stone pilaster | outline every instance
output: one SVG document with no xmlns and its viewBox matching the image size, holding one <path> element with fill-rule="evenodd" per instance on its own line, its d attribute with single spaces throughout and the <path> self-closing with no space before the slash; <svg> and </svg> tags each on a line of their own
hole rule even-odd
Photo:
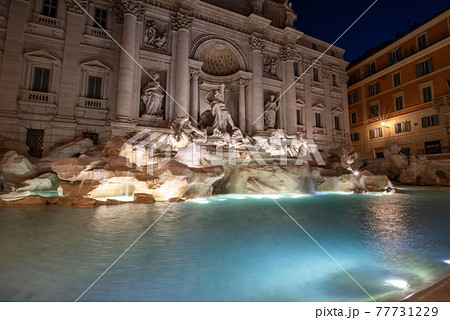
<svg viewBox="0 0 450 320">
<path fill-rule="evenodd" d="M 193 21 L 193 17 L 179 13 L 172 18 L 172 28 L 174 32 L 177 32 L 177 41 L 176 62 L 175 82 L 174 95 L 175 103 L 170 121 L 183 116 L 189 113 L 189 85 L 190 81 L 189 64 L 189 38 L 190 32 L 189 30 Z"/>
<path fill-rule="evenodd" d="M 239 90 L 239 126 L 240 130 L 244 133 L 246 132 L 246 97 L 245 88 L 249 85 L 249 81 L 244 79 L 240 79 L 238 82 Z"/>
<path fill-rule="evenodd" d="M 16 118 L 16 112 L 17 98 L 22 84 L 20 82 L 21 67 L 23 59 L 23 53 L 24 37 L 27 21 L 28 1 L 11 0 L 9 8 L 8 21 L 4 43 L 0 81 L 1 111 L 0 117 L 5 118 Z M 7 129 L 2 123 L 2 130 Z M 6 122 L 10 122 L 8 119 Z"/>
<path fill-rule="evenodd" d="M 334 113 L 333 115 L 331 111 L 334 106 L 332 106 L 331 93 L 331 74 L 332 74 L 331 70 L 326 67 L 321 67 L 322 80 L 324 91 L 325 105 L 327 109 L 323 114 L 324 120 L 327 136 L 328 141 L 333 141 L 334 118 Z"/>
<path fill-rule="evenodd" d="M 315 124 L 315 117 L 312 111 L 312 94 L 311 90 L 312 82 L 312 69 L 309 69 L 303 76 L 305 80 L 305 105 L 306 135 L 307 139 L 313 139 L 314 137 L 313 132 L 313 128 Z M 302 61 L 302 73 L 309 68 L 311 62 L 307 61 Z"/>
<path fill-rule="evenodd" d="M 135 63 L 131 57 L 135 58 L 136 42 L 136 23 L 138 18 L 142 13 L 141 1 L 125 0 L 117 1 L 116 9 L 120 17 L 123 17 L 122 42 L 122 46 L 124 50 L 121 51 L 120 60 L 118 86 L 117 104 L 116 121 L 126 123 L 133 123 L 132 119 L 133 113 L 132 101 L 133 99 L 133 84 Z"/>
<path fill-rule="evenodd" d="M 265 47 L 265 41 L 253 35 L 250 41 L 251 54 L 252 62 L 252 74 L 253 72 L 252 81 L 252 115 L 251 122 L 254 123 L 252 131 L 264 131 L 264 115 L 263 117 L 264 109 L 263 82 L 263 58 L 262 54 Z"/>
<path fill-rule="evenodd" d="M 344 73 L 339 73 L 339 77 L 341 88 L 342 99 L 344 114 L 343 116 L 344 132 L 349 134 L 350 132 L 350 122 L 349 117 L 350 113 L 349 112 L 348 99 L 347 84 L 349 77 Z"/>
<path fill-rule="evenodd" d="M 281 112 L 282 116 L 281 118 L 285 120 L 285 128 L 288 134 L 294 134 L 297 132 L 296 113 L 296 97 L 295 80 L 294 61 L 299 59 L 300 55 L 296 49 L 291 47 L 286 47 L 281 50 L 280 57 L 282 61 L 283 67 L 283 87 L 285 92 L 284 96 L 285 96 L 284 102 L 286 105 L 282 106 Z"/>
<path fill-rule="evenodd" d="M 198 121 L 199 105 L 199 83 L 200 71 L 196 69 L 190 69 L 191 83 L 191 106 L 190 113 L 192 117 L 195 121 Z"/>
<path fill-rule="evenodd" d="M 59 103 L 58 112 L 55 121 L 62 122 L 74 122 L 74 109 L 78 102 L 77 91 L 76 91 L 78 79 L 74 74 L 74 70 L 78 70 L 79 66 L 80 42 L 84 28 L 84 18 L 82 9 L 71 1 L 66 1 L 67 9 L 66 40 L 64 43 L 64 48 L 63 61 L 61 75 L 61 84 L 59 92 Z"/>
</svg>

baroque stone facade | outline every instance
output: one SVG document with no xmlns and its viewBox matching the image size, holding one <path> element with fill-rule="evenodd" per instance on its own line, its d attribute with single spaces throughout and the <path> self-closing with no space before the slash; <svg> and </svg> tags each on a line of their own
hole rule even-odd
<svg viewBox="0 0 450 320">
<path fill-rule="evenodd" d="M 106 0 L 78 1 L 82 8 L 72 1 L 52 0 L 0 0 L 0 61 L 0 90 L 2 101 L 0 108 L 0 123 L 3 136 L 29 144 L 32 156 L 40 156 L 45 150 L 78 137 L 89 137 L 102 143 L 112 136 L 125 136 L 149 127 L 167 128 L 174 119 L 189 115 L 194 126 L 203 113 L 211 108 L 206 99 L 206 94 L 223 83 L 225 87 L 225 103 L 235 125 L 246 135 L 264 132 L 264 106 L 274 95 L 277 102 L 274 129 L 284 129 L 291 135 L 302 131 L 308 139 L 313 139 L 322 151 L 334 147 L 345 140 L 345 134 L 349 131 L 344 50 L 333 46 L 317 63 L 317 59 L 330 45 L 292 28 L 293 19 L 297 18 L 288 2 L 279 0 L 250 1 L 212 0 L 197 1 L 177 0 L 110 1 Z M 149 104 L 154 97 L 152 82 L 158 87 L 156 104 Z"/>
</svg>

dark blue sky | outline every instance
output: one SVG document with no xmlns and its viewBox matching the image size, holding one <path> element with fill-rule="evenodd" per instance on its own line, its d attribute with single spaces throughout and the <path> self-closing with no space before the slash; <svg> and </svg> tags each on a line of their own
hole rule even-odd
<svg viewBox="0 0 450 320">
<path fill-rule="evenodd" d="M 449 0 L 379 0 L 368 13 L 342 37 L 335 45 L 346 49 L 345 59 L 349 62 L 362 55 L 368 49 L 388 40 L 394 39 L 396 33 L 403 33 L 409 30 L 414 22 L 423 22 L 450 5 Z M 297 29 L 310 35 L 330 43 L 334 42 L 375 0 L 317 0 L 311 1 L 293 0 L 293 6 L 299 17 L 296 25 Z"/>
</svg>

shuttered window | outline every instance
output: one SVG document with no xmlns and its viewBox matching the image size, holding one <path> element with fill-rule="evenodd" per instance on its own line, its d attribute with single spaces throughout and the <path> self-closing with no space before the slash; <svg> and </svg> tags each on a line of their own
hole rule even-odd
<svg viewBox="0 0 450 320">
<path fill-rule="evenodd" d="M 35 67 L 33 71 L 33 75 L 32 88 L 33 91 L 44 92 L 49 92 L 50 72 L 51 70 L 47 68 Z"/>
</svg>

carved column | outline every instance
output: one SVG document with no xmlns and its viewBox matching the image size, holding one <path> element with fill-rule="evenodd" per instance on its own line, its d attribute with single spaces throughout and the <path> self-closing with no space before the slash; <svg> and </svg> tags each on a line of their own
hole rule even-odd
<svg viewBox="0 0 450 320">
<path fill-rule="evenodd" d="M 121 44 L 124 50 L 121 50 L 120 55 L 120 60 L 118 84 L 117 107 L 116 120 L 119 122 L 132 123 L 132 119 L 133 111 L 132 107 L 133 91 L 133 84 L 135 63 L 131 57 L 135 57 L 136 43 L 136 24 L 138 17 L 142 12 L 141 2 L 132 0 L 121 0 L 117 5 L 118 13 L 123 16 L 122 42 Z"/>
<path fill-rule="evenodd" d="M 25 34 L 25 30 L 27 25 L 27 15 L 29 2 L 15 0 L 10 2 L 8 20 L 7 22 L 8 26 L 5 32 L 5 38 L 3 44 L 3 55 L 1 72 L 0 77 L 0 93 L 2 101 L 0 107 L 1 112 L 0 117 L 16 118 L 16 110 L 18 90 L 21 86 L 20 82 L 21 67 L 23 56 L 23 47 Z M 0 123 L 4 131 L 6 127 L 11 125 L 10 121 L 8 118 L 4 123 Z M 11 131 L 16 129 L 14 125 Z M 10 132 L 8 129 L 6 133 Z"/>
<path fill-rule="evenodd" d="M 264 109 L 263 82 L 263 61 L 262 54 L 265 46 L 265 42 L 260 38 L 253 36 L 250 41 L 251 52 L 252 62 L 252 70 L 253 74 L 252 81 L 252 98 L 253 102 L 252 107 L 252 123 L 256 122 L 253 126 L 252 130 L 257 131 L 264 131 L 264 115 L 263 117 Z"/>
<path fill-rule="evenodd" d="M 238 83 L 239 89 L 239 126 L 240 130 L 244 133 L 246 132 L 246 98 L 245 89 L 248 85 L 249 84 L 248 80 L 242 79 L 240 79 Z"/>
<path fill-rule="evenodd" d="M 193 21 L 193 17 L 179 13 L 176 16 L 172 17 L 172 29 L 178 33 L 177 39 L 176 65 L 174 95 L 175 103 L 174 108 L 171 113 L 172 116 L 171 121 L 177 118 L 188 114 L 190 73 L 189 72 L 189 29 L 191 26 Z"/>
<path fill-rule="evenodd" d="M 312 77 L 311 72 L 312 74 L 312 67 L 308 72 L 304 74 L 305 84 L 305 106 L 306 110 L 305 114 L 306 122 L 306 133 L 307 139 L 314 139 L 313 127 L 315 126 L 315 117 L 312 111 L 312 96 L 311 87 Z M 303 60 L 302 67 L 303 68 L 302 73 L 309 68 L 311 62 Z"/>
<path fill-rule="evenodd" d="M 326 67 L 322 67 L 321 70 L 325 99 L 325 105 L 327 109 L 323 114 L 324 116 L 324 120 L 327 136 L 329 141 L 333 141 L 334 118 L 334 116 L 331 111 L 332 107 L 331 94 L 331 70 Z"/>
<path fill-rule="evenodd" d="M 349 113 L 348 100 L 347 88 L 347 84 L 349 77 L 344 73 L 339 73 L 339 77 L 341 86 L 341 91 L 343 103 L 344 116 L 343 117 L 344 131 L 346 134 L 350 134 L 350 123 L 348 115 L 351 113 Z"/>
<path fill-rule="evenodd" d="M 196 69 L 192 69 L 190 70 L 191 82 L 191 106 L 190 113 L 192 117 L 195 121 L 198 121 L 199 105 L 199 81 L 200 71 Z"/>
<path fill-rule="evenodd" d="M 76 95 L 76 89 L 78 80 L 73 71 L 79 69 L 79 56 L 81 43 L 80 42 L 84 28 L 84 12 L 80 7 L 71 0 L 66 0 L 67 16 L 66 40 L 64 43 L 64 48 L 63 61 L 61 75 L 61 82 L 59 93 L 59 103 L 58 112 L 55 120 L 59 122 L 75 122 L 74 117 L 74 109 L 78 102 L 78 98 Z"/>
<path fill-rule="evenodd" d="M 284 100 L 286 105 L 282 106 L 284 115 L 281 119 L 285 119 L 285 128 L 288 134 L 296 134 L 297 130 L 296 115 L 296 97 L 295 80 L 294 61 L 299 58 L 299 54 L 295 48 L 289 47 L 284 47 L 281 52 L 281 59 L 283 62 L 283 85 L 285 93 L 285 99 Z"/>
</svg>

